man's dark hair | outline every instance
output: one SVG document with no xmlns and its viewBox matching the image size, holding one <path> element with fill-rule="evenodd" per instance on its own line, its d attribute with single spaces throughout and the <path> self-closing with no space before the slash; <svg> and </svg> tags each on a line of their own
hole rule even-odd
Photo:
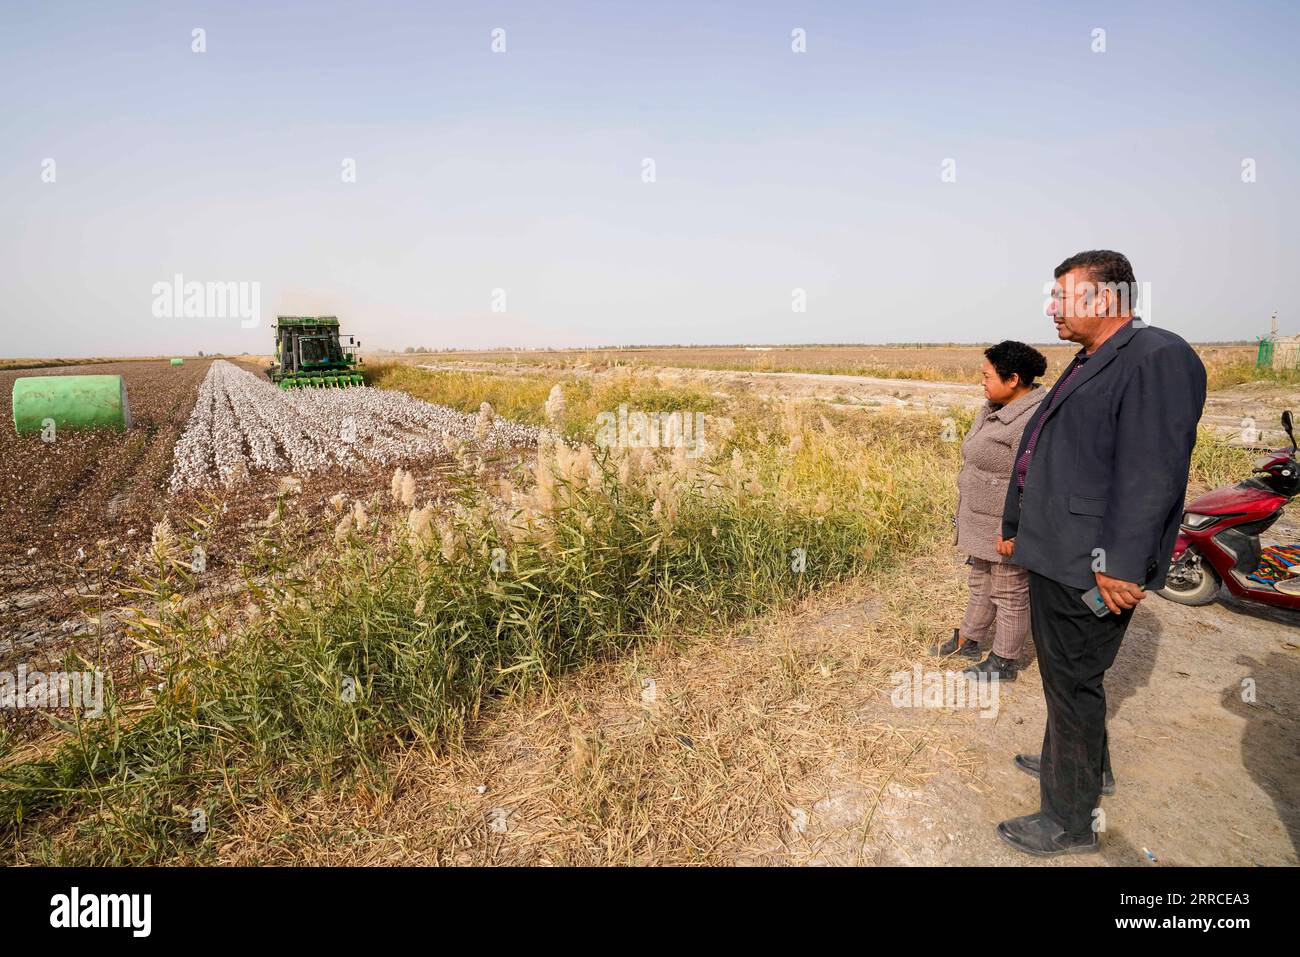
<svg viewBox="0 0 1300 957">
<path fill-rule="evenodd" d="M 1120 283 L 1135 284 L 1136 280 L 1130 261 L 1123 254 L 1109 250 L 1092 250 L 1078 253 L 1068 258 L 1055 268 L 1054 275 L 1057 279 L 1074 269 L 1083 268 L 1088 271 L 1088 277 L 1091 281 L 1099 284 Z"/>
<path fill-rule="evenodd" d="M 1057 280 L 1074 269 L 1085 269 L 1088 280 L 1099 288 L 1112 287 L 1114 295 L 1111 302 L 1112 314 L 1125 314 L 1138 306 L 1138 288 L 1131 264 L 1124 254 L 1109 250 L 1093 250 L 1078 253 L 1066 259 L 1055 268 L 1054 276 Z"/>
<path fill-rule="evenodd" d="M 1018 375 L 1022 385 L 1029 385 L 1046 371 L 1047 359 L 1041 352 L 1026 344 L 1018 341 L 1006 340 L 987 348 L 984 353 L 1001 379 L 1005 381 L 1014 373 Z"/>
</svg>

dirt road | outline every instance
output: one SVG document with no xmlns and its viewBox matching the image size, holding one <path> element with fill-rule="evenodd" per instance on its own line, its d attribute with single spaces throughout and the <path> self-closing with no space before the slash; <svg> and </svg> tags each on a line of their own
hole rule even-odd
<svg viewBox="0 0 1300 957">
<path fill-rule="evenodd" d="M 803 863 L 984 864 L 1077 866 L 1296 865 L 1300 844 L 1300 616 L 1261 616 L 1234 603 L 1187 609 L 1151 595 L 1139 608 L 1107 679 L 1109 730 L 1118 793 L 1102 799 L 1104 829 L 1101 854 L 1039 861 L 1008 848 L 994 834 L 997 821 L 1038 810 L 1038 782 L 1012 766 L 1016 752 L 1038 753 L 1046 717 L 1036 663 L 1000 692 L 997 718 L 987 719 L 974 710 L 943 712 L 932 727 L 935 740 L 957 738 L 965 745 L 959 763 L 938 750 L 922 749 L 912 770 L 929 778 L 922 787 L 887 786 L 865 844 L 858 840 L 861 823 L 878 794 L 842 780 L 812 809 Z M 879 698 L 874 705 L 883 715 L 893 708 Z"/>
<path fill-rule="evenodd" d="M 817 373 L 716 370 L 685 367 L 658 367 L 654 370 L 666 383 L 691 386 L 713 392 L 767 398 L 822 401 L 842 407 L 868 409 L 891 408 L 937 411 L 976 408 L 984 401 L 981 387 L 975 382 L 940 381 Z M 1291 408 L 1300 416 L 1300 388 L 1261 382 L 1245 384 L 1209 394 L 1202 422 L 1235 445 L 1280 445 L 1284 438 L 1278 423 L 1283 409 Z M 463 360 L 421 364 L 424 369 L 468 371 L 510 375 L 537 374 L 537 365 Z M 614 369 L 590 373 L 598 377 L 618 374 Z"/>
<path fill-rule="evenodd" d="M 393 754 L 386 775 L 391 790 L 375 801 L 328 794 L 306 806 L 275 805 L 245 817 L 246 829 L 224 847 L 220 860 L 234 864 L 649 864 L 788 865 L 977 864 L 1036 866 L 1296 865 L 1300 840 L 1300 616 L 1265 617 L 1222 603 L 1195 610 L 1150 595 L 1138 610 L 1106 683 L 1117 794 L 1102 800 L 1105 827 L 1100 854 L 1043 860 L 1019 854 L 996 839 L 997 822 L 1038 809 L 1038 783 L 1012 766 L 1013 756 L 1040 747 L 1045 715 L 1037 665 L 1031 662 L 1016 682 L 1000 688 L 993 717 L 976 708 L 898 707 L 892 694 L 897 674 L 949 667 L 925 649 L 952 630 L 964 601 L 964 567 L 942 543 L 926 555 L 869 583 L 814 595 L 803 606 L 682 647 L 658 646 L 574 672 L 529 699 L 493 707 L 462 750 L 433 759 L 419 747 Z"/>
</svg>

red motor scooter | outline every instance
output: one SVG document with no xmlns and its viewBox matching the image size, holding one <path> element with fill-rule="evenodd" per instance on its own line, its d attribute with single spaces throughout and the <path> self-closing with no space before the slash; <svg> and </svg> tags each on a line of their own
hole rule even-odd
<svg viewBox="0 0 1300 957">
<path fill-rule="evenodd" d="M 1300 488 L 1300 471 L 1291 413 L 1282 414 L 1282 425 L 1293 446 L 1289 449 L 1267 454 L 1256 461 L 1252 476 L 1235 485 L 1217 489 L 1186 504 L 1165 587 L 1156 593 L 1170 600 L 1187 605 L 1203 605 L 1214 601 L 1225 583 L 1230 593 L 1241 599 L 1300 611 L 1300 579 L 1280 582 L 1287 591 L 1248 578 L 1258 568 L 1261 556 L 1259 534 L 1274 524 Z"/>
</svg>

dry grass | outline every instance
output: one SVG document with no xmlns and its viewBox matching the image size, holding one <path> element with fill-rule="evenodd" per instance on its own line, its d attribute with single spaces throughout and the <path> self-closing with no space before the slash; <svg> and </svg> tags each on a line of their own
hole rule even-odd
<svg viewBox="0 0 1300 957">
<path fill-rule="evenodd" d="M 1238 352 L 1229 350 L 1217 351 L 1211 350 L 1202 352 L 1202 358 L 1206 365 L 1209 391 L 1213 392 L 1252 382 L 1266 382 L 1293 385 L 1300 383 L 1300 369 L 1292 368 L 1256 368 L 1253 348 Z"/>
<path fill-rule="evenodd" d="M 497 508 L 467 482 L 458 525 L 425 542 L 424 528 L 406 545 L 407 511 L 358 502 L 306 579 L 270 537 L 266 561 L 275 574 L 234 642 L 212 651 L 219 624 L 160 614 L 140 640 L 185 651 L 169 668 L 152 724 L 38 768 L 14 769 L 3 797 L 23 818 L 7 859 L 16 862 L 196 860 L 221 863 L 694 864 L 798 862 L 867 854 L 874 812 L 888 787 L 917 787 L 937 751 L 962 771 L 963 749 L 939 729 L 939 712 L 898 711 L 887 700 L 891 675 L 925 659 L 925 647 L 952 627 L 965 593 L 946 546 L 956 445 L 939 441 L 938 417 L 849 416 L 773 404 L 735 407 L 718 460 L 695 473 L 683 459 L 648 463 L 641 479 L 596 480 L 570 451 L 536 465 L 534 489 L 509 493 L 529 523 L 513 546 L 496 526 Z M 478 561 L 497 542 L 510 548 L 512 577 L 489 576 Z M 181 809 L 213 807 L 208 835 L 189 842 Z M 807 581 L 791 585 L 786 553 L 791 543 L 809 544 Z M 822 811 L 844 795 L 866 796 L 864 813 L 843 820 Z M 60 777 L 91 751 L 105 770 L 92 781 Z M 579 423 L 611 396 L 576 392 L 570 412 Z M 366 674 L 356 707 L 339 707 L 337 682 Z M 428 376 L 429 389 L 464 391 L 473 381 Z M 529 386 L 515 398 L 531 408 L 545 393 Z M 163 608 L 176 586 L 160 578 L 154 589 Z M 619 388 L 652 389 L 636 375 Z M 640 393 L 655 408 L 660 392 Z"/>
<path fill-rule="evenodd" d="M 821 586 L 897 565 L 947 527 L 957 446 L 944 440 L 938 416 L 848 416 L 765 402 L 747 406 L 736 419 L 718 420 L 705 456 L 694 461 L 681 449 L 621 449 L 598 455 L 554 444 L 504 485 L 492 482 L 466 453 L 454 494 L 416 509 L 416 491 L 353 503 L 316 530 L 335 545 L 300 555 L 301 520 L 278 508 L 247 571 L 249 605 L 238 622 L 206 614 L 186 599 L 195 582 L 171 556 L 160 553 L 141 583 L 129 633 L 154 658 L 138 685 L 110 697 L 98 728 L 76 733 L 47 761 L 8 764 L 0 774 L 0 799 L 14 860 L 72 863 L 209 862 L 223 855 L 252 807 L 309 807 L 345 794 L 365 808 L 397 792 L 385 763 L 393 752 L 414 747 L 445 754 L 478 730 L 481 713 L 503 699 L 519 701 L 582 667 L 726 628 L 799 600 Z M 690 734 L 698 719 L 689 714 L 649 727 L 565 724 L 565 735 L 590 733 L 593 754 L 656 752 L 668 767 L 662 734 Z M 806 663 L 792 650 L 778 684 L 731 682 L 750 712 L 771 714 L 778 687 L 798 687 Z M 582 790 L 602 817 L 635 820 L 643 791 Z M 663 394 L 656 384 L 630 373 L 609 386 L 653 410 Z M 753 734 L 785 746 L 762 726 L 741 725 L 718 740 L 713 756 L 723 762 Z M 211 827 L 201 838 L 192 837 L 180 809 L 203 808 Z M 573 413 L 603 394 L 571 396 Z M 622 862 L 637 848 L 604 848 Z M 790 556 L 807 552 L 807 567 L 792 567 Z M 637 781 L 635 766 L 609 780 Z M 161 691 L 138 698 L 157 679 Z"/>
<path fill-rule="evenodd" d="M 772 372 L 792 372 L 853 375 L 933 381 L 979 382 L 985 345 L 944 345 L 861 346 L 775 346 L 760 350 L 739 346 L 667 347 L 635 347 L 612 349 L 453 351 L 392 356 L 392 360 L 409 364 L 435 361 L 440 364 L 463 362 L 473 365 L 491 364 L 531 367 L 541 370 L 570 370 L 589 371 L 624 365 Z M 1254 361 L 1254 346 L 1213 345 L 1197 347 L 1208 368 L 1234 369 L 1233 376 Z M 1036 344 L 1049 360 L 1046 380 L 1053 381 L 1069 362 L 1078 347 L 1068 344 Z"/>
<path fill-rule="evenodd" d="M 448 755 L 409 749 L 394 756 L 385 770 L 386 788 L 331 798 L 319 793 L 306 805 L 268 804 L 242 816 L 240 830 L 221 850 L 220 861 L 231 864 L 701 865 L 796 863 L 863 853 L 871 822 L 870 812 L 848 823 L 819 821 L 819 809 L 843 793 L 878 797 L 889 785 L 918 788 L 939 751 L 951 768 L 970 769 L 963 746 L 935 726 L 934 713 L 894 710 L 887 699 L 890 674 L 926 659 L 924 647 L 945 632 L 964 593 L 945 546 L 937 543 L 920 568 L 846 583 L 801 601 L 799 606 L 718 636 L 700 634 L 646 648 L 625 660 L 594 665 L 494 709 L 477 732 Z M 492 830 L 493 813 L 505 813 L 505 833 Z M 808 816 L 807 834 L 791 824 L 799 811 Z M 654 680 L 654 701 L 642 700 L 645 679 Z"/>
</svg>

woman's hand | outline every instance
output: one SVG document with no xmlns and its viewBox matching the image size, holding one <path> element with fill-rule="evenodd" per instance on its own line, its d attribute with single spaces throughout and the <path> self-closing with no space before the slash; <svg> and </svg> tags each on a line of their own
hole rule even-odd
<svg viewBox="0 0 1300 957">
<path fill-rule="evenodd" d="M 1004 539 L 999 535 L 996 541 L 996 550 L 999 555 L 1005 557 L 1012 557 L 1014 550 L 1014 538 L 1008 539 Z"/>
</svg>

